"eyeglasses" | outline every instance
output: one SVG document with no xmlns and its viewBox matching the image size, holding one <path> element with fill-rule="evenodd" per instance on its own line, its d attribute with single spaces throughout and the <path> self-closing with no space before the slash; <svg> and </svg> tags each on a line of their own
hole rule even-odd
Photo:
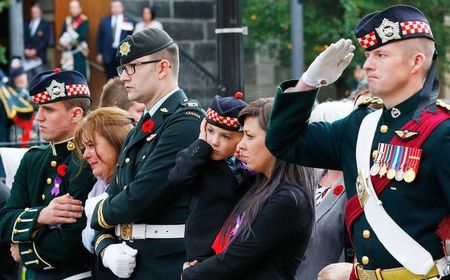
<svg viewBox="0 0 450 280">
<path fill-rule="evenodd" d="M 134 68 L 137 66 L 145 64 L 156 63 L 161 61 L 163 60 L 151 60 L 149 61 L 145 61 L 141 62 L 133 63 L 122 65 L 117 67 L 117 72 L 119 76 L 123 76 L 122 75 L 125 71 L 127 75 L 131 75 L 135 74 L 136 69 Z"/>
</svg>

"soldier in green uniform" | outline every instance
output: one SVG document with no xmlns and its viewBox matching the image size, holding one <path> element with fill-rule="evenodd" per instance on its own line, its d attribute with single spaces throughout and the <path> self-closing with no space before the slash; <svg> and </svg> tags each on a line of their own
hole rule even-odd
<svg viewBox="0 0 450 280">
<path fill-rule="evenodd" d="M 449 239 L 450 229 L 437 231 L 440 223 L 450 213 L 450 189 L 448 185 L 450 170 L 450 121 L 449 106 L 436 100 L 439 90 L 439 83 L 436 77 L 436 60 L 434 40 L 428 21 L 421 11 L 411 6 L 398 5 L 368 15 L 361 20 L 355 31 L 359 43 L 365 49 L 366 59 L 364 67 L 367 72 L 370 93 L 384 101 L 384 108 L 375 112 L 366 106 L 372 102 L 380 102 L 378 98 L 367 100 L 347 117 L 332 123 L 307 123 L 320 86 L 332 83 L 338 78 L 352 59 L 354 48 L 349 40 L 339 40 L 318 56 L 299 81 L 284 81 L 277 89 L 275 103 L 267 132 L 266 145 L 278 158 L 299 164 L 329 169 L 343 170 L 349 201 L 346 207 L 346 225 L 355 248 L 355 265 L 347 271 L 351 279 L 385 280 L 396 279 L 408 280 L 419 279 L 448 279 L 449 269 L 448 246 L 443 251 L 442 240 Z"/>
<path fill-rule="evenodd" d="M 76 279 L 83 279 L 90 276 L 88 264 L 89 256 L 87 251 L 82 247 L 81 232 L 87 220 L 82 216 L 83 210 L 82 203 L 95 182 L 90 169 L 86 166 L 80 166 L 79 161 L 74 152 L 75 145 L 72 141 L 77 127 L 83 116 L 88 110 L 90 105 L 89 90 L 85 79 L 79 72 L 55 70 L 56 71 L 45 71 L 34 77 L 30 84 L 30 93 L 32 101 L 40 107 L 36 116 L 43 139 L 50 141 L 49 145 L 33 147 L 25 154 L 18 168 L 11 191 L 11 195 L 0 213 L 0 237 L 2 241 L 11 242 L 11 252 L 14 259 L 26 266 L 26 279 L 62 279 L 72 276 Z"/>
<path fill-rule="evenodd" d="M 182 186 L 171 186 L 168 181 L 169 170 L 174 167 L 176 154 L 187 147 L 197 138 L 200 124 L 204 114 L 197 101 L 188 99 L 185 94 L 178 86 L 178 74 L 179 62 L 178 47 L 164 30 L 156 29 L 147 29 L 125 38 L 119 45 L 118 56 L 121 65 L 116 69 L 128 92 L 129 100 L 145 103 L 146 110 L 136 127 L 131 131 L 122 148 L 119 158 L 116 172 L 108 189 L 109 197 L 99 202 L 93 211 L 91 227 L 101 231 L 94 242 L 96 252 L 102 259 L 102 263 L 120 278 L 130 277 L 134 279 L 179 279 L 183 263 L 186 258 L 184 244 L 184 224 L 188 214 L 188 194 Z M 88 200 L 87 206 L 97 202 Z"/>
<path fill-rule="evenodd" d="M 64 70 L 75 70 L 79 72 L 89 81 L 89 71 L 87 59 L 88 53 L 88 46 L 86 41 L 88 36 L 89 28 L 89 22 L 87 16 L 83 14 L 80 3 L 76 0 L 71 0 L 69 6 L 71 16 L 65 17 L 63 31 L 58 43 L 62 48 L 61 68 Z"/>
</svg>

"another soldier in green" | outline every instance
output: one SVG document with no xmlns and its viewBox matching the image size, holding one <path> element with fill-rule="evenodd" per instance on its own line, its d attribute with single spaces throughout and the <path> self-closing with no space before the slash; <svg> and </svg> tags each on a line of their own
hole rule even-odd
<svg viewBox="0 0 450 280">
<path fill-rule="evenodd" d="M 188 99 L 185 94 L 178 86 L 179 55 L 177 46 L 164 30 L 150 28 L 127 37 L 119 45 L 118 56 L 121 65 L 116 69 L 127 90 L 129 100 L 146 104 L 146 111 L 135 128 L 130 133 L 122 149 L 118 162 L 116 172 L 108 189 L 109 197 L 99 202 L 93 211 L 91 227 L 101 231 L 95 242 L 95 252 L 102 257 L 103 264 L 119 277 L 137 279 L 179 279 L 186 256 L 184 245 L 184 224 L 188 214 L 188 194 L 182 186 L 171 186 L 168 181 L 169 170 L 174 167 L 176 154 L 187 147 L 197 138 L 200 124 L 204 114 L 197 101 Z M 86 207 L 98 202 L 87 200 Z"/>
<path fill-rule="evenodd" d="M 398 5 L 368 15 L 361 20 L 355 31 L 359 43 L 365 49 L 366 59 L 364 67 L 367 71 L 370 94 L 384 100 L 384 108 L 375 112 L 366 106 L 371 102 L 378 102 L 378 99 L 370 99 L 344 119 L 331 123 L 307 123 L 320 86 L 333 83 L 351 61 L 354 48 L 349 40 L 340 40 L 319 55 L 299 81 L 285 81 L 278 88 L 265 143 L 273 154 L 282 159 L 299 164 L 329 169 L 343 170 L 348 199 L 345 221 L 355 247 L 355 267 L 347 266 L 350 279 L 386 280 L 447 279 L 450 272 L 449 244 L 450 228 L 443 229 L 443 220 L 450 214 L 450 190 L 448 181 L 450 172 L 450 123 L 449 106 L 436 99 L 439 92 L 439 83 L 436 77 L 436 55 L 432 32 L 425 15 L 413 6 Z M 447 239 L 447 247 L 441 244 Z"/>
<path fill-rule="evenodd" d="M 69 6 L 70 16 L 66 17 L 64 23 L 63 32 L 59 40 L 59 44 L 62 48 L 61 68 L 64 70 L 75 70 L 81 73 L 89 81 L 89 67 L 87 59 L 88 53 L 88 46 L 86 41 L 88 36 L 89 28 L 89 22 L 87 17 L 82 12 L 80 3 L 76 0 L 71 0 Z"/>
<path fill-rule="evenodd" d="M 79 72 L 57 70 L 53 71 L 45 71 L 34 77 L 30 84 L 30 93 L 32 101 L 38 105 L 39 109 L 36 117 L 43 139 L 50 141 L 49 145 L 33 147 L 24 155 L 14 179 L 10 197 L 0 213 L 0 240 L 11 242 L 11 252 L 14 259 L 26 266 L 26 279 L 62 279 L 73 276 L 75 280 L 90 277 L 88 252 L 82 246 L 81 233 L 86 221 L 81 203 L 85 198 L 95 182 L 89 167 L 81 166 L 74 152 L 75 145 L 72 141 L 77 127 L 83 116 L 89 109 L 90 104 L 89 91 L 85 78 Z"/>
</svg>

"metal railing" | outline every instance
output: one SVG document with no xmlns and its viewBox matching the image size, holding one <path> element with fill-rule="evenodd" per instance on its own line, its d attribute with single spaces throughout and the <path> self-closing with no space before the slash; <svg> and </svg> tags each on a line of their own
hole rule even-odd
<svg viewBox="0 0 450 280">
<path fill-rule="evenodd" d="M 182 88 L 190 98 L 194 98 L 198 100 L 201 104 L 205 110 L 209 104 L 214 96 L 219 93 L 219 88 L 218 79 L 204 67 L 200 64 L 191 56 L 186 52 L 180 49 L 180 69 L 179 82 L 180 88 Z"/>
</svg>

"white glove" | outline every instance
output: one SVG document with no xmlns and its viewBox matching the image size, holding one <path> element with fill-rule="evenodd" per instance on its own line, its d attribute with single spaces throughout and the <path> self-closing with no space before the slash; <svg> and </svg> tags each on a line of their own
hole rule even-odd
<svg viewBox="0 0 450 280">
<path fill-rule="evenodd" d="M 355 48 L 352 44 L 351 40 L 347 39 L 340 39 L 338 42 L 334 43 L 321 53 L 313 62 L 302 76 L 302 80 L 309 86 L 316 87 L 324 86 L 335 82 L 341 75 L 344 70 L 349 64 L 354 56 L 353 52 Z"/>
<path fill-rule="evenodd" d="M 136 255 L 138 251 L 135 249 L 133 249 L 124 242 L 120 244 L 114 244 L 107 246 L 104 250 L 102 261 L 104 266 L 110 269 L 117 277 L 122 278 L 129 278 L 133 272 L 136 265 Z"/>
<path fill-rule="evenodd" d="M 90 253 L 94 253 L 93 240 L 94 242 L 95 235 L 95 231 L 91 228 L 90 227 L 90 221 L 89 219 L 86 227 L 82 232 L 82 241 L 84 246 Z"/>
<path fill-rule="evenodd" d="M 84 210 L 87 218 L 90 220 L 92 216 L 96 206 L 98 203 L 100 201 L 107 198 L 109 196 L 108 193 L 105 192 L 95 197 L 88 198 L 85 203 L 85 207 Z"/>
</svg>

